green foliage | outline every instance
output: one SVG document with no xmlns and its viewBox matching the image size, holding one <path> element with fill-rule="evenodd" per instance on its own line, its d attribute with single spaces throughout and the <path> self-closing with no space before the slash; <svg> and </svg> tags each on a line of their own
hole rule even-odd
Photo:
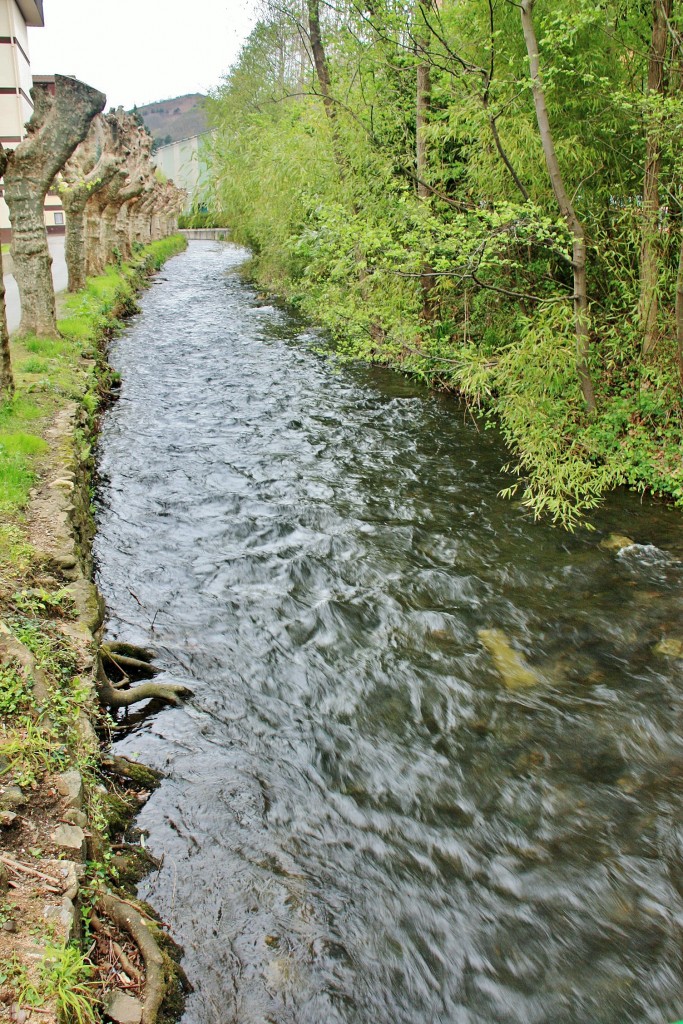
<svg viewBox="0 0 683 1024">
<path fill-rule="evenodd" d="M 26 684 L 17 670 L 9 666 L 0 666 L 0 714 L 4 715 L 17 713 L 21 709 L 25 709 L 32 705 L 32 698 L 30 693 L 27 689 Z"/>
<path fill-rule="evenodd" d="M 386 362 L 437 386 L 452 388 L 496 417 L 513 454 L 510 469 L 520 478 L 504 493 L 517 494 L 530 510 L 572 529 L 610 487 L 625 485 L 667 494 L 683 505 L 680 447 L 683 425 L 675 341 L 675 289 L 683 212 L 681 135 L 683 103 L 679 82 L 681 15 L 675 11 L 663 92 L 645 90 L 652 11 L 648 5 L 537 0 L 534 15 L 552 134 L 566 186 L 587 233 L 591 367 L 600 410 L 596 418 L 587 417 L 578 383 L 572 304 L 572 239 L 553 192 L 538 129 L 518 5 L 472 0 L 429 7 L 385 0 L 363 9 L 344 1 L 323 17 L 324 39 L 335 116 L 326 116 L 315 71 L 300 45 L 300 8 L 285 1 L 258 23 L 233 68 L 207 106 L 214 128 L 210 214 L 255 254 L 250 268 L 265 287 L 280 291 L 330 332 L 338 358 Z M 661 225 L 655 240 L 659 263 L 659 345 L 655 358 L 643 363 L 638 322 L 643 177 L 648 140 L 656 139 L 660 154 Z M 416 190 L 416 77 L 418 64 L 429 65 L 430 105 L 425 126 L 427 196 Z"/>
</svg>

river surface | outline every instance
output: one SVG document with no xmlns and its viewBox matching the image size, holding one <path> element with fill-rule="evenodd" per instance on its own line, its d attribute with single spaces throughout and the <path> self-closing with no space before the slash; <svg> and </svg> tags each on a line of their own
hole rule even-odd
<svg viewBox="0 0 683 1024">
<path fill-rule="evenodd" d="M 164 863 L 141 887 L 185 949 L 184 965 L 195 985 L 182 1024 L 614 1024 L 675 1021 L 683 1016 L 682 659 L 683 531 L 681 514 L 629 494 L 614 497 L 595 520 L 596 532 L 573 535 L 530 521 L 519 506 L 498 498 L 506 454 L 494 432 L 483 430 L 456 404 L 385 370 L 337 367 L 316 350 L 321 340 L 288 311 L 266 304 L 238 273 L 247 253 L 231 244 L 197 243 L 168 263 L 142 301 L 143 312 L 113 345 L 111 359 L 123 377 L 122 398 L 106 415 L 100 448 L 98 573 L 109 608 L 108 635 L 153 645 L 166 679 L 190 686 L 195 696 L 182 708 L 162 710 L 125 736 L 118 749 L 163 769 L 167 778 L 139 815 L 150 848 Z M 507 688 L 482 630 L 499 630 L 539 682 L 520 691 Z M 637 542 L 618 553 L 598 546 L 614 530 Z"/>
</svg>

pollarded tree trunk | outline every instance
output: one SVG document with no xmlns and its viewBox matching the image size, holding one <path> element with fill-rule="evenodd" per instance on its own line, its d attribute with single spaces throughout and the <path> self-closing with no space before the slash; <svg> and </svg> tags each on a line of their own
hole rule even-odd
<svg viewBox="0 0 683 1024">
<path fill-rule="evenodd" d="M 659 261 L 659 182 L 661 163 L 659 132 L 654 124 L 647 133 L 642 212 L 639 317 L 643 335 L 642 353 L 645 357 L 655 350 L 658 340 L 657 321 L 658 309 Z M 665 68 L 668 38 L 668 21 L 671 15 L 673 0 L 653 0 L 653 23 L 648 65 L 647 94 L 663 94 L 665 87 Z"/>
<path fill-rule="evenodd" d="M 60 189 L 66 214 L 66 232 L 65 253 L 68 272 L 68 289 L 73 292 L 84 288 L 86 281 L 86 211 L 88 200 L 107 186 L 120 168 L 123 156 L 115 151 L 117 147 L 117 134 L 114 129 L 112 115 L 95 117 L 86 138 L 76 150 L 62 171 Z"/>
<path fill-rule="evenodd" d="M 2 258 L 0 253 L 0 401 L 4 401 L 11 397 L 14 392 L 14 382 L 11 361 L 9 335 L 7 324 L 5 300 L 5 292 L 2 268 Z M 5 171 L 7 164 L 7 154 L 0 143 L 0 178 Z"/>
<path fill-rule="evenodd" d="M 123 259 L 123 254 L 118 248 L 119 237 L 117 227 L 119 215 L 127 203 L 141 195 L 145 187 L 145 178 L 141 175 L 136 175 L 134 180 L 124 186 L 111 201 L 103 212 L 101 226 L 101 235 L 102 255 L 105 265 L 111 262 L 116 254 Z"/>
<path fill-rule="evenodd" d="M 116 246 L 121 256 L 124 261 L 130 258 L 132 249 L 131 244 L 131 225 L 135 217 L 135 211 L 142 199 L 142 195 L 138 197 L 133 198 L 122 204 L 118 214 L 115 227 L 116 239 Z"/>
<path fill-rule="evenodd" d="M 577 356 L 577 372 L 588 413 L 593 414 L 596 410 L 596 402 L 589 367 L 589 338 L 590 322 L 587 295 L 585 231 L 575 211 L 565 187 L 556 153 L 543 89 L 540 79 L 539 54 L 533 19 L 534 0 L 522 0 L 520 7 L 522 26 L 529 60 L 533 94 L 538 125 L 546 163 L 552 186 L 560 211 L 573 237 L 574 316 Z"/>
<path fill-rule="evenodd" d="M 55 92 L 52 96 L 45 85 L 36 86 L 30 91 L 34 101 L 34 112 L 27 127 L 28 135 L 8 156 L 8 165 L 4 176 L 6 200 L 9 208 L 12 227 L 12 250 L 15 277 L 19 289 L 22 311 L 20 332 L 49 336 L 57 336 L 54 294 L 51 273 L 51 263 L 43 214 L 45 196 L 57 174 L 86 135 L 92 118 L 102 110 L 106 101 L 105 95 L 78 80 L 57 75 L 55 79 Z"/>
<path fill-rule="evenodd" d="M 88 196 L 87 192 L 84 188 L 62 194 L 62 200 L 66 215 L 65 257 L 68 274 L 68 291 L 73 292 L 83 289 L 86 283 L 85 260 L 85 233 L 84 214 Z"/>
<path fill-rule="evenodd" d="M 104 203 L 103 194 L 90 197 L 86 205 L 84 222 L 85 226 L 85 267 L 87 276 L 93 276 L 100 273 L 99 260 L 99 253 L 100 218 Z"/>
</svg>

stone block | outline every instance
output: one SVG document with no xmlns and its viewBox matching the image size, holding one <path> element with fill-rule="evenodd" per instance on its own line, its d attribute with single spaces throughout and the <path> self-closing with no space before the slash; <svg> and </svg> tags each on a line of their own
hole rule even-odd
<svg viewBox="0 0 683 1024">
<path fill-rule="evenodd" d="M 69 808 L 81 811 L 83 804 L 83 786 L 81 774 L 78 771 L 72 770 L 64 773 L 58 777 L 56 784 L 57 789 L 61 796 L 65 798 L 67 808 Z"/>
<path fill-rule="evenodd" d="M 77 937 L 77 917 L 74 905 L 70 897 L 64 896 L 59 904 L 46 904 L 43 915 L 46 920 L 56 924 L 59 931 L 59 937 L 65 941 L 69 941 Z"/>
<path fill-rule="evenodd" d="M 86 852 L 86 841 L 84 832 L 80 827 L 67 824 L 60 824 L 53 833 L 51 838 L 54 843 L 61 848 L 75 855 L 80 859 L 84 859 Z"/>
<path fill-rule="evenodd" d="M 104 1007 L 106 1016 L 116 1024 L 140 1024 L 142 1017 L 142 1005 L 140 1001 L 134 997 L 119 991 L 111 993 L 106 999 Z"/>
</svg>

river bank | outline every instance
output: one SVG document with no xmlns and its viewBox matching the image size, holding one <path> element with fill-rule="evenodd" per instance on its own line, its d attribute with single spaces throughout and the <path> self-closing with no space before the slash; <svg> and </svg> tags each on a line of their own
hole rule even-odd
<svg viewBox="0 0 683 1024">
<path fill-rule="evenodd" d="M 163 936 L 145 910 L 120 902 L 114 891 L 130 891 L 143 858 L 123 839 L 132 817 L 159 779 L 155 773 L 102 753 L 101 739 L 114 724 L 98 705 L 99 635 L 105 606 L 92 580 L 94 446 L 102 407 L 116 395 L 117 380 L 106 361 L 106 344 L 136 308 L 136 295 L 164 261 L 187 246 L 183 237 L 174 236 L 149 245 L 127 263 L 89 281 L 85 290 L 63 299 L 58 341 L 23 336 L 12 341 L 12 355 L 17 386 L 15 397 L 0 410 L 0 612 L 0 711 L 3 715 L 0 736 L 0 965 L 0 1019 L 52 1021 L 70 1012 L 80 1023 L 96 1019 L 94 1007 L 105 1001 L 114 1020 L 152 1022 L 165 995 L 178 988 L 178 974 L 148 935 Z M 132 941 L 135 931 L 143 933 L 143 943 Z"/>
</svg>

